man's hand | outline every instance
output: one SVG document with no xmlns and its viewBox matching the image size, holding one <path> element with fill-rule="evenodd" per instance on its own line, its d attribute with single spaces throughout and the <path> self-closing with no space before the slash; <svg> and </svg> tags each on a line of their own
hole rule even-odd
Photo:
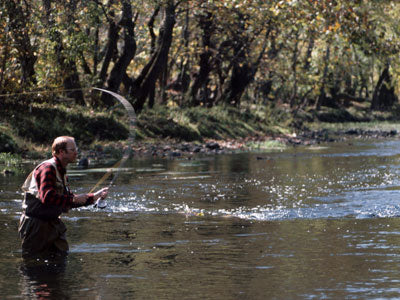
<svg viewBox="0 0 400 300">
<path fill-rule="evenodd" d="M 99 198 L 104 199 L 107 197 L 108 193 L 108 187 L 104 188 L 100 190 L 95 193 L 94 194 L 94 201 L 97 201 Z"/>
</svg>

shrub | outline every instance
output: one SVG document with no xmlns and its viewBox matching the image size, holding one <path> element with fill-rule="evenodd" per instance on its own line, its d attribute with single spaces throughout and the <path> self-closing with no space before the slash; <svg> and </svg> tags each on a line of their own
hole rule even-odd
<svg viewBox="0 0 400 300">
<path fill-rule="evenodd" d="M 0 133 L 0 152 L 8 152 L 13 153 L 17 151 L 18 150 L 18 146 L 17 145 L 11 137 L 6 134 L 2 133 Z"/>
</svg>

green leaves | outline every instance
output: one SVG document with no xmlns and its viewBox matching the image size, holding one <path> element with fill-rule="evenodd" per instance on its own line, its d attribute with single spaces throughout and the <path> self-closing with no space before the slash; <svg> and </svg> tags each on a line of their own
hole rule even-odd
<svg viewBox="0 0 400 300">
<path fill-rule="evenodd" d="M 151 60 L 154 43 L 161 34 L 164 14 L 162 9 L 156 13 L 157 7 L 172 3 L 176 6 L 175 25 L 171 44 L 168 55 L 168 66 L 156 84 L 155 101 L 179 105 L 192 104 L 190 89 L 197 90 L 199 95 L 209 95 L 207 101 L 214 103 L 222 101 L 236 72 L 249 81 L 240 97 L 250 101 L 259 94 L 258 86 L 271 80 L 268 98 L 290 103 L 290 98 L 295 98 L 294 103 L 308 100 L 311 104 L 321 93 L 322 80 L 326 80 L 326 93 L 330 95 L 329 89 L 334 86 L 343 93 L 348 80 L 344 74 L 350 74 L 351 84 L 356 90 L 367 82 L 367 91 L 362 96 L 370 95 L 382 66 L 390 59 L 394 75 L 393 80 L 398 80 L 400 40 L 400 4 L 395 1 L 321 0 L 167 0 L 131 1 L 135 42 L 137 47 L 134 58 L 128 67 L 126 74 L 129 80 L 135 80 Z M 39 89 L 50 86 L 62 86 L 64 71 L 59 59 L 76 64 L 81 85 L 88 86 L 99 83 L 99 74 L 104 65 L 105 78 L 121 56 L 125 46 L 123 26 L 119 25 L 123 9 L 123 1 L 36 1 L 28 0 L 23 2 L 11 0 L 0 2 L 0 69 L 0 90 L 11 92 L 20 89 Z M 117 45 L 109 56 L 109 63 L 104 63 L 108 44 L 110 24 L 114 23 Z M 169 84 L 183 77 L 187 78 L 186 92 L 169 90 Z M 201 87 L 194 86 L 202 69 L 207 71 Z M 325 54 L 328 43 L 332 52 L 329 61 L 325 61 Z M 22 86 L 24 76 L 31 76 L 30 86 Z M 28 61 L 33 67 L 33 75 L 26 66 Z M 323 79 L 325 66 L 328 78 Z M 207 18 L 206 24 L 200 25 Z"/>
</svg>

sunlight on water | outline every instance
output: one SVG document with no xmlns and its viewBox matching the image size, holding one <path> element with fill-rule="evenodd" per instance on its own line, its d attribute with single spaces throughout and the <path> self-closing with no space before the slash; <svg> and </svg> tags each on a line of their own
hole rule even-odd
<svg viewBox="0 0 400 300">
<path fill-rule="evenodd" d="M 155 178 L 146 176 L 141 180 L 148 180 L 146 185 L 136 184 L 134 191 L 119 185 L 120 192 L 112 194 L 108 200 L 107 212 L 135 212 L 181 214 L 189 216 L 214 217 L 231 217 L 240 219 L 261 221 L 295 219 L 395 217 L 399 215 L 399 208 L 395 205 L 397 189 L 400 185 L 399 175 L 400 169 L 395 157 L 386 158 L 379 166 L 370 165 L 386 154 L 393 154 L 393 144 L 385 143 L 381 152 L 367 144 L 360 144 L 361 150 L 356 156 L 351 152 L 326 154 L 333 149 L 326 147 L 310 149 L 310 153 L 297 154 L 291 158 L 288 154 L 275 154 L 274 161 L 264 165 L 260 161 L 252 173 L 231 173 L 226 175 L 220 170 L 203 170 L 205 162 L 179 162 L 176 170 L 166 170 L 163 164 L 153 164 L 152 169 L 138 168 L 132 172 L 156 172 Z M 286 163 L 297 156 L 303 159 L 296 163 L 300 171 L 286 170 Z M 316 165 L 314 159 L 326 158 L 323 165 Z"/>
<path fill-rule="evenodd" d="M 99 243 L 93 244 L 84 243 L 82 244 L 78 244 L 73 246 L 70 250 L 70 252 L 75 253 L 100 253 L 114 251 L 126 252 L 135 253 L 140 253 L 152 251 L 149 249 L 139 249 L 141 248 L 136 249 L 132 248 L 132 244 L 103 244 Z"/>
<path fill-rule="evenodd" d="M 127 299 L 151 297 L 161 299 L 167 295 L 172 299 L 185 295 L 197 299 L 323 299 L 341 299 L 398 298 L 398 272 L 400 236 L 399 229 L 400 206 L 398 199 L 400 188 L 400 141 L 381 141 L 323 145 L 314 147 L 297 147 L 280 152 L 226 154 L 186 159 L 132 159 L 119 171 L 119 176 L 110 188 L 106 209 L 87 207 L 74 210 L 61 216 L 66 224 L 70 250 L 69 258 L 54 274 L 46 261 L 33 267 L 22 264 L 17 230 L 22 198 L 19 188 L 24 178 L 0 176 L 0 227 L 3 240 L 0 256 L 0 299 L 28 297 L 38 292 L 56 299 L 80 298 L 85 299 Z M 110 168 L 94 166 L 84 170 L 72 168 L 70 175 L 72 189 L 78 193 L 88 192 Z M 69 288 L 63 289 L 66 281 Z"/>
<path fill-rule="evenodd" d="M 134 212 L 157 213 L 179 213 L 188 216 L 199 216 L 203 217 L 207 216 L 232 217 L 250 220 L 266 221 L 273 220 L 294 219 L 303 218 L 307 219 L 324 218 L 352 218 L 391 217 L 400 216 L 400 207 L 392 203 L 398 198 L 396 191 L 391 197 L 389 192 L 385 201 L 377 201 L 373 194 L 356 192 L 356 195 L 347 195 L 348 199 L 356 198 L 355 200 L 346 202 L 344 197 L 323 197 L 315 198 L 318 202 L 311 206 L 303 204 L 303 199 L 297 202 L 291 202 L 290 206 L 279 205 L 273 206 L 239 207 L 234 209 L 207 209 L 188 205 L 184 203 L 171 203 L 167 205 L 161 203 L 155 200 L 151 200 L 134 196 L 126 198 L 122 197 L 117 201 L 109 200 L 107 208 L 101 211 L 119 213 Z M 224 195 L 220 195 L 222 199 Z"/>
</svg>

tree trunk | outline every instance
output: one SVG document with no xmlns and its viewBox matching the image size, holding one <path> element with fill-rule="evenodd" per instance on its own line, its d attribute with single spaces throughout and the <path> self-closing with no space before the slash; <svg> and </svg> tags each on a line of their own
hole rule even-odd
<svg viewBox="0 0 400 300">
<path fill-rule="evenodd" d="M 92 56 L 93 60 L 92 74 L 95 76 L 96 76 L 98 72 L 97 67 L 98 69 L 99 57 L 99 25 L 97 25 L 94 35 L 95 35 L 94 43 L 94 47 Z"/>
<path fill-rule="evenodd" d="M 320 110 L 321 106 L 326 104 L 326 97 L 325 88 L 328 78 L 328 71 L 330 55 L 330 43 L 329 41 L 326 47 L 326 50 L 324 59 L 325 63 L 323 75 L 322 82 L 320 89 L 320 94 L 316 102 L 315 106 L 316 110 Z"/>
<path fill-rule="evenodd" d="M 398 99 L 395 93 L 389 69 L 389 63 L 387 63 L 385 67 L 380 76 L 374 91 L 371 106 L 371 110 L 384 110 L 392 107 L 395 102 L 398 102 Z"/>
<path fill-rule="evenodd" d="M 77 104 L 81 105 L 85 104 L 84 98 L 75 61 L 67 58 L 63 55 L 64 46 L 62 42 L 62 37 L 60 32 L 56 29 L 50 31 L 50 40 L 56 44 L 55 49 L 56 56 L 57 58 L 57 62 L 62 73 L 63 83 L 64 88 L 66 91 L 66 96 L 74 99 Z M 46 12 L 46 22 L 49 28 L 55 28 L 55 22 L 51 14 L 51 0 L 43 0 L 44 7 Z M 75 7 L 75 1 L 70 3 L 71 8 L 69 12 L 71 18 L 73 18 L 73 15 Z"/>
<path fill-rule="evenodd" d="M 303 67 L 304 71 L 309 71 L 311 65 L 312 53 L 312 52 L 314 48 L 315 42 L 314 35 L 314 31 L 310 32 L 310 38 L 307 49 L 305 57 L 305 62 Z"/>
<path fill-rule="evenodd" d="M 119 37 L 119 31 L 120 29 L 113 19 L 109 19 L 109 25 L 107 37 L 107 41 L 106 52 L 102 65 L 99 76 L 99 81 L 98 86 L 104 86 L 107 76 L 107 72 L 113 56 L 114 54 L 117 50 L 117 45 Z"/>
<path fill-rule="evenodd" d="M 36 76 L 34 66 L 38 57 L 34 54 L 35 50 L 30 41 L 30 37 L 26 29 L 28 26 L 27 22 L 29 17 L 30 12 L 25 12 L 20 1 L 8 0 L 6 3 L 6 7 L 7 13 L 9 17 L 9 26 L 11 34 L 13 38 L 14 44 L 18 54 L 17 56 L 21 66 L 21 86 L 25 86 L 28 87 L 36 83 Z"/>
<path fill-rule="evenodd" d="M 192 86 L 190 90 L 190 94 L 191 100 L 193 106 L 198 106 L 201 102 L 205 102 L 208 100 L 203 98 L 205 96 L 209 79 L 209 75 L 211 71 L 210 58 L 212 57 L 212 53 L 210 49 L 212 48 L 211 39 L 214 30 L 213 21 L 212 22 L 213 16 L 211 12 L 206 12 L 205 14 L 200 16 L 199 25 L 203 32 L 202 40 L 203 44 L 203 51 L 200 55 L 200 60 L 199 65 L 200 69 L 198 73 L 195 75 L 195 79 Z M 202 89 L 202 93 L 198 92 Z"/>
<path fill-rule="evenodd" d="M 68 63 L 62 62 L 61 61 L 63 58 L 60 57 L 59 62 L 60 60 L 60 65 L 64 65 L 66 72 L 63 74 L 65 74 L 63 82 L 64 89 L 66 90 L 66 96 L 75 100 L 75 103 L 79 105 L 85 105 L 85 103 L 80 81 L 75 62 Z"/>
<path fill-rule="evenodd" d="M 1 54 L 2 60 L 0 67 L 0 92 L 2 95 L 5 91 L 6 85 L 5 87 L 4 81 L 5 83 L 5 71 L 9 54 L 10 52 L 10 47 L 8 41 L 8 34 L 6 31 L 5 33 L 1 42 L 2 42 L 4 46 L 3 50 Z"/>
<path fill-rule="evenodd" d="M 232 73 L 230 80 L 226 89 L 223 94 L 226 95 L 226 101 L 231 104 L 238 106 L 240 105 L 241 98 L 243 94 L 248 86 L 254 79 L 256 73 L 264 55 L 266 50 L 267 45 L 267 41 L 271 30 L 267 30 L 265 38 L 264 44 L 256 60 L 252 62 L 247 59 L 252 56 L 245 52 L 251 49 L 251 42 L 247 38 L 242 35 L 237 36 L 233 44 L 235 45 L 234 49 L 234 53 Z M 246 31 L 242 27 L 243 32 Z"/>
<path fill-rule="evenodd" d="M 165 78 L 167 81 L 163 95 L 168 96 L 167 90 L 171 92 L 169 95 L 174 95 L 174 100 L 181 108 L 184 104 L 185 96 L 187 94 L 190 84 L 189 66 L 190 60 L 190 55 L 188 49 L 189 49 L 190 37 L 189 21 L 190 19 L 190 4 L 187 0 L 185 11 L 186 9 L 185 19 L 182 31 L 183 47 L 184 49 L 183 52 L 186 53 L 180 56 L 180 60 L 178 68 L 178 73 L 176 77 L 170 82 L 168 82 L 168 77 Z M 171 70 L 176 60 L 171 59 L 169 65 L 169 70 Z M 179 46 L 176 54 L 178 57 L 182 50 Z M 166 102 L 164 98 L 162 102 Z"/>
<path fill-rule="evenodd" d="M 295 34 L 295 44 L 293 52 L 292 61 L 293 84 L 293 88 L 291 97 L 290 98 L 290 107 L 293 108 L 294 108 L 295 105 L 297 100 L 297 88 L 298 90 L 297 83 L 297 68 L 299 51 L 298 46 L 299 41 L 298 43 L 299 32 L 297 31 Z"/>
<path fill-rule="evenodd" d="M 156 35 L 154 31 L 154 23 L 156 18 L 160 11 L 160 5 L 158 5 L 155 9 L 148 23 L 148 27 L 151 39 L 150 46 L 150 54 L 154 54 L 155 50 L 156 42 Z"/>
<path fill-rule="evenodd" d="M 115 64 L 113 68 L 107 81 L 107 87 L 110 91 L 117 92 L 123 80 L 123 76 L 126 72 L 127 68 L 134 56 L 136 51 L 136 42 L 134 38 L 134 24 L 132 18 L 132 9 L 131 4 L 127 1 L 123 1 L 123 12 L 121 21 L 118 26 L 118 27 L 122 26 L 124 29 L 124 47 L 123 52 Z M 113 101 L 112 97 L 106 93 L 102 93 L 102 102 L 108 106 L 112 105 Z"/>
<path fill-rule="evenodd" d="M 136 100 L 134 104 L 135 111 L 140 112 L 143 108 L 146 100 L 150 94 L 154 92 L 156 82 L 163 71 L 168 61 L 168 55 L 172 39 L 172 35 L 175 22 L 175 7 L 173 0 L 169 0 L 166 5 L 165 10 L 165 16 L 160 31 L 155 52 L 147 65 L 145 66 L 140 75 L 134 82 L 131 88 L 131 94 Z"/>
<path fill-rule="evenodd" d="M 225 93 L 227 96 L 226 98 L 229 103 L 239 107 L 240 103 L 240 99 L 243 93 L 248 85 L 251 81 L 254 73 L 250 65 L 245 63 L 241 66 L 235 64 L 232 70 L 232 75 L 229 84 Z"/>
</svg>

